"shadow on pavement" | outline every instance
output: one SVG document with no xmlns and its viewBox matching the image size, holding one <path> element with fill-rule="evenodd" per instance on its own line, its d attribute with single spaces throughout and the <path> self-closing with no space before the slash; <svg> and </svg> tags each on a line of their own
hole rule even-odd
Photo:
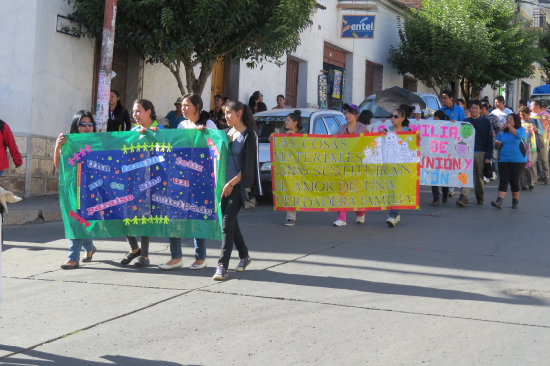
<svg viewBox="0 0 550 366">
<path fill-rule="evenodd" d="M 157 360 L 153 360 L 138 358 L 116 355 L 105 355 L 101 357 L 107 362 L 90 361 L 33 350 L 26 351 L 22 348 L 18 347 L 4 345 L 0 344 L 0 350 L 13 352 L 12 353 L 18 352 L 12 356 L 7 356 L 0 357 L 0 364 L 7 366 L 41 365 L 72 366 L 99 366 L 103 365 L 118 366 L 199 366 L 199 364 L 184 364 L 173 362 Z M 20 355 L 26 355 L 35 359 L 21 358 Z"/>
<path fill-rule="evenodd" d="M 521 295 L 510 295 L 507 297 L 499 297 L 470 292 L 400 284 L 391 283 L 375 282 L 350 278 L 343 278 L 327 276 L 317 276 L 298 274 L 289 274 L 271 271 L 251 271 L 247 270 L 245 280 L 252 281 L 277 283 L 311 287 L 315 287 L 356 291 L 371 293 L 444 299 L 451 300 L 463 300 L 502 303 L 506 304 L 523 305 L 548 306 L 549 302 L 539 298 Z"/>
</svg>

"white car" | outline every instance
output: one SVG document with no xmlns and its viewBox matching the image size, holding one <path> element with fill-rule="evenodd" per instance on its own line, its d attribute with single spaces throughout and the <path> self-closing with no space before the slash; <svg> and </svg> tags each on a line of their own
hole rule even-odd
<svg viewBox="0 0 550 366">
<path fill-rule="evenodd" d="M 259 131 L 259 159 L 261 180 L 263 188 L 268 191 L 272 190 L 271 162 L 269 136 L 273 133 L 285 133 L 284 125 L 287 115 L 297 110 L 301 110 L 302 123 L 304 130 L 309 134 L 318 134 L 331 135 L 337 132 L 338 128 L 346 123 L 344 116 L 341 112 L 335 110 L 325 109 L 301 108 L 294 109 L 277 109 L 258 113 L 254 115 Z"/>
</svg>

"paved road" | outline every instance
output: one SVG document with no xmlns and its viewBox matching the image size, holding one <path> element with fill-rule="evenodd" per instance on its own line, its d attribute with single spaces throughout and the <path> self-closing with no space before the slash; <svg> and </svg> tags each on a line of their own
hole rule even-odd
<svg viewBox="0 0 550 366">
<path fill-rule="evenodd" d="M 550 353 L 549 209 L 550 186 L 522 193 L 520 210 L 510 209 L 510 196 L 501 212 L 487 205 L 456 208 L 453 199 L 448 205 L 435 208 L 428 206 L 432 196 L 426 191 L 422 194 L 421 210 L 405 212 L 398 227 L 389 230 L 383 213 L 368 213 L 365 226 L 352 223 L 338 229 L 330 226 L 335 214 L 321 213 L 298 214 L 298 224 L 291 228 L 281 226 L 285 216 L 265 204 L 254 211 L 240 214 L 241 225 L 254 261 L 245 273 L 230 272 L 230 280 L 220 283 L 211 280 L 219 250 L 219 242 L 207 241 L 209 267 L 202 271 L 178 270 L 163 273 L 156 268 L 138 269 L 117 264 L 128 246 L 122 239 L 96 241 L 99 250 L 93 262 L 71 272 L 57 269 L 65 259 L 68 245 L 59 222 L 6 228 L 2 270 L 3 301 L 0 305 L 0 365 L 8 365 L 254 365 L 549 365 Z M 151 240 L 151 262 L 158 265 L 169 259 L 168 243 L 161 238 Z M 185 241 L 184 263 L 192 263 L 191 241 Z M 487 188 L 487 202 L 495 197 L 495 185 Z M 236 252 L 230 266 L 237 264 Z"/>
</svg>

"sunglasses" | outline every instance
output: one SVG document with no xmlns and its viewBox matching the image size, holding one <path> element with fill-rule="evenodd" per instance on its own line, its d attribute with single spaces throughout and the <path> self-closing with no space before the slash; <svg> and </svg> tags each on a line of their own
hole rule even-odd
<svg viewBox="0 0 550 366">
<path fill-rule="evenodd" d="M 392 118 L 396 118 L 394 119 L 400 118 L 400 116 L 396 114 L 394 114 L 390 117 Z"/>
<path fill-rule="evenodd" d="M 91 122 L 81 122 L 83 121 L 79 122 L 78 126 L 83 127 L 94 127 L 94 123 L 90 121 Z"/>
</svg>

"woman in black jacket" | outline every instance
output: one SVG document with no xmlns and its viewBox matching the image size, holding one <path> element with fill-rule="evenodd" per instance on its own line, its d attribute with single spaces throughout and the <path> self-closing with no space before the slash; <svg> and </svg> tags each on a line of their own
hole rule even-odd
<svg viewBox="0 0 550 366">
<path fill-rule="evenodd" d="M 221 207 L 223 218 L 222 252 L 216 272 L 213 277 L 214 280 L 224 280 L 228 278 L 227 271 L 234 243 L 239 253 L 240 262 L 234 271 L 240 272 L 244 271 L 251 261 L 245 242 L 239 227 L 237 215 L 242 205 L 242 189 L 249 188 L 254 195 L 262 195 L 258 161 L 258 140 L 256 124 L 249 107 L 240 102 L 230 102 L 224 108 L 225 115 L 227 123 L 230 128 L 227 132 L 230 140 L 227 162 L 226 177 L 227 182 L 222 191 Z"/>
<path fill-rule="evenodd" d="M 112 89 L 110 93 L 109 106 L 109 118 L 107 124 L 107 132 L 129 131 L 131 128 L 131 123 L 128 111 L 123 107 L 120 101 L 119 92 L 116 90 Z"/>
</svg>

